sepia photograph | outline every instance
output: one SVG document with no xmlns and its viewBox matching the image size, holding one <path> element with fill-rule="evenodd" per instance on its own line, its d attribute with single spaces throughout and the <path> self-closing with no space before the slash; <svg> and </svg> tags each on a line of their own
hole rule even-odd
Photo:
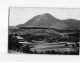
<svg viewBox="0 0 80 63">
<path fill-rule="evenodd" d="M 9 17 L 8 22 L 8 54 L 39 54 L 39 55 L 41 54 L 46 55 L 44 54 L 49 55 L 79 55 L 80 36 L 80 9 L 76 8 L 51 8 L 47 7 L 49 8 L 43 7 L 42 8 L 36 7 L 11 7 L 7 10 L 9 11 L 8 14 L 8 19 Z"/>
</svg>

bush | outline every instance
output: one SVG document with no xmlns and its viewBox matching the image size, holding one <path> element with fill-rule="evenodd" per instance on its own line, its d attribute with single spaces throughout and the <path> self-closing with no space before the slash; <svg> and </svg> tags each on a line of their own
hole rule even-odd
<svg viewBox="0 0 80 63">
<path fill-rule="evenodd" d="M 30 53 L 31 51 L 30 52 L 30 47 L 31 46 L 27 45 L 26 46 L 22 48 L 23 53 Z"/>
</svg>

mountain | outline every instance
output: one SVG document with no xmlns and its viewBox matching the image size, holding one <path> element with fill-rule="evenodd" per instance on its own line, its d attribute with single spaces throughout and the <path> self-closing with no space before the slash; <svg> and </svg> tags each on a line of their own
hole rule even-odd
<svg viewBox="0 0 80 63">
<path fill-rule="evenodd" d="M 16 28 L 25 27 L 40 27 L 53 28 L 63 30 L 80 30 L 80 21 L 79 20 L 71 19 L 61 20 L 54 17 L 50 14 L 48 13 L 44 13 L 46 14 L 38 15 L 36 16 L 31 19 L 25 23 L 23 24 L 17 25 Z"/>
</svg>

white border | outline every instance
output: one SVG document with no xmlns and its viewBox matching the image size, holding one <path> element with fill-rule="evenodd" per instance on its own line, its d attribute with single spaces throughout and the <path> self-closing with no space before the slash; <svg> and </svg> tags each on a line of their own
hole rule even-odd
<svg viewBox="0 0 80 63">
<path fill-rule="evenodd" d="M 28 55 L 30 54 L 27 55 L 23 54 L 25 55 L 19 54 L 7 54 L 7 43 L 8 39 L 7 41 L 8 35 L 7 36 L 8 32 L 8 8 L 11 7 L 51 7 L 55 8 L 53 7 L 58 8 L 80 8 L 80 0 L 0 0 L 0 60 L 3 61 L 24 61 L 22 62 L 27 61 L 32 61 L 30 62 L 38 61 L 39 62 L 44 61 L 49 62 L 53 61 L 62 62 L 62 61 L 67 62 L 71 61 L 75 62 L 80 61 L 80 56 L 67 56 L 65 55 L 66 56 L 62 55 Z"/>
</svg>

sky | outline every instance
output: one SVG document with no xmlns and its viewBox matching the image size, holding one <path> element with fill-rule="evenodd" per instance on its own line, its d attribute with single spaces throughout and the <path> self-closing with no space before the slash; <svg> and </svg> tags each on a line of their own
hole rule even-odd
<svg viewBox="0 0 80 63">
<path fill-rule="evenodd" d="M 62 20 L 65 19 L 75 19 L 80 20 L 80 9 L 73 9 L 67 8 L 69 9 L 65 8 L 37 8 L 33 7 L 35 8 L 21 7 L 17 8 L 19 7 L 11 7 L 9 10 L 9 26 L 14 26 L 25 23 L 26 22 L 32 18 L 37 15 L 46 14 L 44 13 L 49 13 L 53 16 L 57 18 Z"/>
</svg>

